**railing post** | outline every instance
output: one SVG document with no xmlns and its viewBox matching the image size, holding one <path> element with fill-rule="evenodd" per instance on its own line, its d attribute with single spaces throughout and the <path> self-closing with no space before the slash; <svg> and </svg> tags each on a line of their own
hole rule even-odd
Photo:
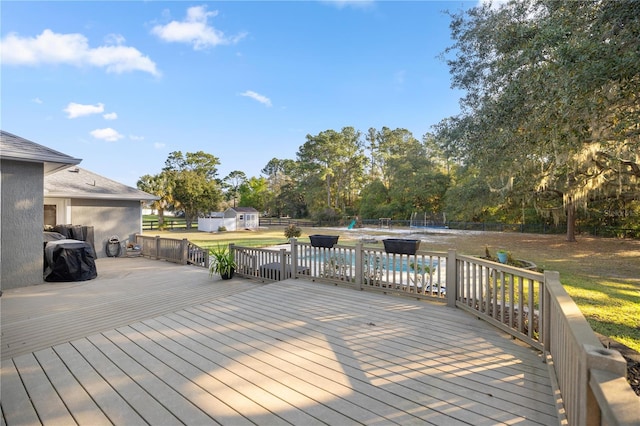
<svg viewBox="0 0 640 426">
<path fill-rule="evenodd" d="M 238 270 L 239 269 L 244 271 L 246 269 L 244 268 L 240 268 L 240 265 L 238 264 L 238 260 L 234 242 L 228 244 L 228 249 L 231 254 L 233 259 L 236 263 L 236 268 L 234 269 Z M 209 260 L 209 256 L 208 251 L 205 256 L 206 258 L 205 265 L 206 263 L 208 269 L 209 265 L 208 267 Z"/>
<path fill-rule="evenodd" d="M 298 278 L 298 260 L 297 243 L 297 239 L 295 238 L 290 238 L 290 242 L 291 248 L 290 246 L 291 256 L 291 265 L 292 277 L 296 279 Z"/>
<path fill-rule="evenodd" d="M 552 354 L 551 341 L 551 312 L 552 308 L 551 301 L 551 297 L 549 291 L 549 287 L 548 283 L 551 281 L 560 281 L 559 272 L 555 271 L 544 271 L 543 290 L 542 304 L 540 316 L 542 320 L 542 342 L 544 349 L 545 355 L 544 359 L 546 360 L 546 354 Z"/>
<path fill-rule="evenodd" d="M 155 239 L 155 254 L 156 260 L 159 260 L 160 258 L 160 248 L 161 244 L 160 240 L 160 236 L 156 236 Z"/>
<path fill-rule="evenodd" d="M 362 290 L 363 284 L 363 270 L 364 264 L 363 260 L 364 254 L 363 246 L 362 242 L 357 242 L 355 248 L 355 285 L 357 289 Z"/>
<path fill-rule="evenodd" d="M 285 280 L 289 278 L 287 275 L 286 266 L 287 268 L 286 249 L 282 248 L 281 250 L 280 248 L 280 266 L 279 279 L 281 280 Z M 293 264 L 292 266 L 292 272 L 293 270 Z"/>
<path fill-rule="evenodd" d="M 585 382 L 586 402 L 586 423 L 588 426 L 601 424 L 601 410 L 592 388 L 589 383 L 589 378 L 593 370 L 598 370 L 612 373 L 617 377 L 626 377 L 627 371 L 627 365 L 626 361 L 618 351 L 607 349 L 600 346 L 596 346 L 584 344 L 583 349 L 585 356 L 586 377 L 584 377 Z"/>
<path fill-rule="evenodd" d="M 447 306 L 452 307 L 456 307 L 457 293 L 458 289 L 457 280 L 456 251 L 453 249 L 449 249 L 448 251 L 446 267 L 446 278 L 447 300 Z"/>
<path fill-rule="evenodd" d="M 189 255 L 188 251 L 188 247 L 189 243 L 188 239 L 184 238 L 181 242 L 180 250 L 181 252 L 181 264 L 185 265 L 188 264 L 188 255 Z"/>
</svg>

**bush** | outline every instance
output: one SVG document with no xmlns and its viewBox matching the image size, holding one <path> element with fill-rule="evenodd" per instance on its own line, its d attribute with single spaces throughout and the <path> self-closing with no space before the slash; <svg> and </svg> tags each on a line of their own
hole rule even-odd
<svg viewBox="0 0 640 426">
<path fill-rule="evenodd" d="M 297 225 L 293 224 L 289 224 L 284 230 L 284 234 L 287 239 L 300 237 L 302 231 Z"/>
<path fill-rule="evenodd" d="M 322 224 L 335 224 L 339 223 L 340 219 L 340 212 L 330 208 L 326 208 L 320 212 L 319 212 L 314 215 L 314 219 Z"/>
<path fill-rule="evenodd" d="M 224 226 L 219 226 L 218 228 L 218 232 L 226 232 L 227 230 L 228 229 Z"/>
</svg>

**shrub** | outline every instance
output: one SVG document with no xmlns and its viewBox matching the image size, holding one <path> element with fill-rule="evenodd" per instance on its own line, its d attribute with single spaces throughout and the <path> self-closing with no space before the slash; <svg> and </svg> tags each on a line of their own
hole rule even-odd
<svg viewBox="0 0 640 426">
<path fill-rule="evenodd" d="M 293 224 L 289 224 L 284 230 L 284 234 L 287 239 L 300 237 L 302 231 L 297 225 Z"/>
<path fill-rule="evenodd" d="M 227 230 L 228 229 L 224 226 L 219 226 L 218 228 L 218 232 L 226 232 Z"/>
</svg>

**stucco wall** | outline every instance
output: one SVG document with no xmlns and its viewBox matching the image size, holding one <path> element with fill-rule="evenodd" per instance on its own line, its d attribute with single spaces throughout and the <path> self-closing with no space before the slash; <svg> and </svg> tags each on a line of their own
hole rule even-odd
<svg viewBox="0 0 640 426">
<path fill-rule="evenodd" d="M 73 225 L 94 226 L 94 240 L 97 258 L 107 257 L 106 246 L 108 241 L 113 235 L 117 235 L 121 241 L 130 238 L 133 242 L 133 235 L 141 232 L 141 206 L 139 201 L 90 200 L 80 199 L 71 199 L 71 220 Z"/>
<path fill-rule="evenodd" d="M 42 163 L 32 163 L 2 160 L 0 164 L 1 174 L 0 188 L 1 192 L 1 221 L 0 262 L 1 266 L 0 285 L 2 289 L 8 289 L 43 283 L 43 178 L 44 168 Z"/>
</svg>

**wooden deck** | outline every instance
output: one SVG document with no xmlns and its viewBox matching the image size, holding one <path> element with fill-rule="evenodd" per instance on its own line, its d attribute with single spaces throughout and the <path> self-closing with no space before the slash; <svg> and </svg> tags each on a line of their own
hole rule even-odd
<svg viewBox="0 0 640 426">
<path fill-rule="evenodd" d="M 477 425 L 516 424 L 558 425 L 550 375 L 539 354 L 464 312 L 428 302 L 375 294 L 300 280 L 263 284 L 241 279 L 226 281 L 212 280 L 204 269 L 139 258 L 99 259 L 97 280 L 80 283 L 51 284 L 6 291 L 0 300 L 2 325 L 1 408 L 3 425 L 71 424 L 234 425 L 392 424 Z"/>
</svg>

